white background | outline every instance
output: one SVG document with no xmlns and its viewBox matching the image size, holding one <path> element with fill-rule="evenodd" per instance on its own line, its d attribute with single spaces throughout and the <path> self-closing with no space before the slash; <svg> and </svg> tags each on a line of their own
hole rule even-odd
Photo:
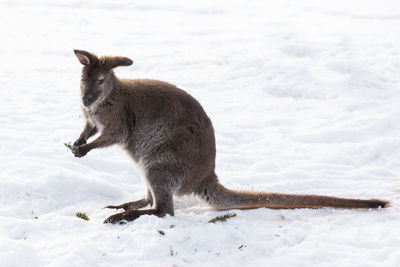
<svg viewBox="0 0 400 267">
<path fill-rule="evenodd" d="M 399 174 L 400 170 L 400 5 L 395 1 L 210 1 L 130 1 L 126 0 L 106 1 L 1 1 L 0 8 L 0 266 L 237 266 L 400 266 Z M 264 209 L 235 211 L 238 216 L 224 223 L 209 224 L 208 220 L 226 212 L 216 212 L 193 197 L 177 198 L 175 217 L 159 218 L 146 215 L 124 226 L 104 225 L 103 220 L 115 212 L 101 208 L 141 198 L 145 195 L 144 183 L 129 157 L 118 147 L 92 151 L 84 158 L 78 160 L 62 145 L 79 137 L 84 122 L 81 114 L 79 84 L 81 67 L 72 49 L 84 49 L 100 55 L 120 55 L 134 59 L 134 65 L 117 69 L 117 76 L 127 78 L 148 78 L 168 81 L 187 91 L 200 101 L 214 123 L 217 143 L 217 173 L 222 183 L 230 188 L 272 192 L 325 194 L 343 197 L 388 199 L 393 203 L 389 209 L 368 211 L 323 209 L 273 210 Z M 75 218 L 75 212 L 85 212 L 91 221 Z"/>
</svg>

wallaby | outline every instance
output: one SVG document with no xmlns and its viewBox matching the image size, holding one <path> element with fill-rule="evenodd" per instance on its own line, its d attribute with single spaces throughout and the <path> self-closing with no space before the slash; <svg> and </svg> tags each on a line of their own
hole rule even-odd
<svg viewBox="0 0 400 267">
<path fill-rule="evenodd" d="M 105 208 L 122 209 L 126 211 L 109 217 L 104 223 L 124 223 L 135 219 L 144 214 L 162 217 L 167 214 L 174 215 L 173 195 L 195 194 L 217 210 L 240 209 L 250 209 L 263 207 L 275 209 L 310 208 L 327 207 L 361 209 L 386 207 L 391 203 L 387 201 L 374 199 L 366 200 L 340 198 L 327 196 L 286 194 L 240 191 L 229 190 L 220 184 L 214 171 L 216 154 L 214 130 L 211 121 L 197 100 L 186 92 L 169 83 L 153 80 L 130 80 L 117 78 L 113 71 L 116 66 L 130 66 L 133 62 L 130 58 L 105 56 L 99 58 L 95 55 L 86 51 L 73 50 L 83 67 L 81 82 L 82 107 L 86 122 L 84 130 L 74 144 L 76 146 L 75 157 L 83 157 L 92 149 L 119 144 L 131 157 L 143 171 L 147 185 L 147 197 L 140 200 L 126 203 L 116 206 L 109 206 Z M 89 144 L 86 140 L 100 131 L 100 136 Z M 139 209 L 149 205 L 151 209 Z"/>
</svg>

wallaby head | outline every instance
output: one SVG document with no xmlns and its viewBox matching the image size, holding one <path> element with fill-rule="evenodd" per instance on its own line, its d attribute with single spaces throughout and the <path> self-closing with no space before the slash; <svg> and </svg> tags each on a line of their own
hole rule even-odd
<svg viewBox="0 0 400 267">
<path fill-rule="evenodd" d="M 116 78 L 112 69 L 118 66 L 130 66 L 133 62 L 131 59 L 119 56 L 104 56 L 99 58 L 95 55 L 86 51 L 80 50 L 74 50 L 74 52 L 83 67 L 81 79 L 81 90 L 82 102 L 85 108 L 89 109 L 96 104 L 103 102 L 110 94 L 114 88 Z"/>
</svg>

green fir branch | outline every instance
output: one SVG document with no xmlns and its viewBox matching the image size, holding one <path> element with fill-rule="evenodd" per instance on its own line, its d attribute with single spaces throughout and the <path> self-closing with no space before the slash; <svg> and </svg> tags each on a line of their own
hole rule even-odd
<svg viewBox="0 0 400 267">
<path fill-rule="evenodd" d="M 158 230 L 158 233 L 161 235 L 165 235 L 165 232 L 162 230 Z"/>
<path fill-rule="evenodd" d="M 80 218 L 84 220 L 89 221 L 90 220 L 88 216 L 84 213 L 80 212 L 77 212 L 76 215 L 76 217 Z"/>
<path fill-rule="evenodd" d="M 76 150 L 77 146 L 75 145 L 71 145 L 71 142 L 67 142 L 69 143 L 64 143 L 65 146 L 70 149 L 73 154 L 76 154 Z"/>
<path fill-rule="evenodd" d="M 209 219 L 209 223 L 216 223 L 218 221 L 224 221 L 222 222 L 226 221 L 226 220 L 237 216 L 237 214 L 235 213 L 228 213 L 222 216 L 218 216 L 210 220 Z"/>
</svg>

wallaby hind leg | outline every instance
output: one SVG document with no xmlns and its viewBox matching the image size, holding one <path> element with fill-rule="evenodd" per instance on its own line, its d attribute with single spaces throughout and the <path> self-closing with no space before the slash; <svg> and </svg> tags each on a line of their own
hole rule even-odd
<svg viewBox="0 0 400 267">
<path fill-rule="evenodd" d="M 113 215 L 106 219 L 103 223 L 108 223 L 117 224 L 115 223 L 123 224 L 128 221 L 132 221 L 138 218 L 142 215 L 155 215 L 159 217 L 163 217 L 167 214 L 174 215 L 173 206 L 173 201 L 172 192 L 165 191 L 163 192 L 154 192 L 155 203 L 155 207 L 153 209 L 139 210 L 128 210 L 124 212 Z"/>
<path fill-rule="evenodd" d="M 104 208 L 117 209 L 123 209 L 126 211 L 132 210 L 136 210 L 144 207 L 148 205 L 152 206 L 151 205 L 153 204 L 153 198 L 149 189 L 147 192 L 147 197 L 139 200 L 125 203 L 116 206 L 112 205 L 107 206 Z"/>
<path fill-rule="evenodd" d="M 160 184 L 160 181 L 168 181 L 168 177 L 165 177 L 165 170 L 158 168 L 155 170 L 149 170 L 149 173 L 147 179 L 152 192 L 154 204 L 155 204 L 152 209 L 140 210 L 130 210 L 120 213 L 111 216 L 104 221 L 104 223 L 123 224 L 127 221 L 132 221 L 136 219 L 142 215 L 155 215 L 159 217 L 163 217 L 167 214 L 174 215 L 173 200 L 172 190 L 170 188 L 167 184 Z"/>
</svg>

